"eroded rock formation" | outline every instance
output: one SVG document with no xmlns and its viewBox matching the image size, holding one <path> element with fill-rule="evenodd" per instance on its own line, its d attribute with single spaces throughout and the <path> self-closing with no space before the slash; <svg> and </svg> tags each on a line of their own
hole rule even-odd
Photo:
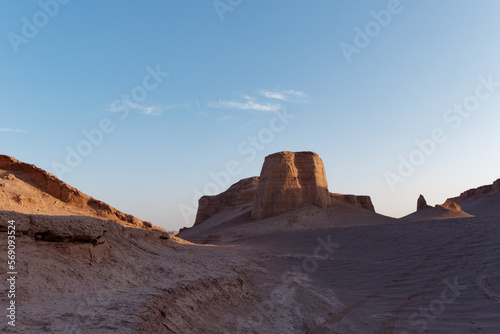
<svg viewBox="0 0 500 334">
<path fill-rule="evenodd" d="M 467 199 L 480 196 L 485 195 L 493 191 L 500 189 L 500 179 L 498 179 L 492 184 L 483 186 L 476 188 L 470 189 L 466 191 L 461 193 L 458 197 L 450 198 L 451 201 L 458 203 Z"/>
<path fill-rule="evenodd" d="M 440 205 L 436 205 L 436 208 L 448 209 L 449 210 L 457 211 L 461 212 L 462 210 L 462 208 L 458 204 L 454 202 L 449 199 L 447 199 L 444 204 Z"/>
<path fill-rule="evenodd" d="M 335 193 L 329 193 L 323 162 L 315 152 L 299 152 L 295 153 L 286 151 L 269 155 L 265 160 L 260 177 L 253 177 L 241 180 L 219 195 L 201 197 L 194 226 L 200 224 L 219 212 L 225 210 L 239 207 L 243 210 L 251 209 L 251 218 L 262 219 L 278 215 L 307 203 L 312 204 L 321 208 L 326 208 L 335 200 L 375 212 L 370 196 L 347 195 Z"/>
<path fill-rule="evenodd" d="M 66 215 L 79 215 L 111 220 L 122 225 L 150 230 L 164 230 L 149 223 L 122 212 L 99 200 L 93 198 L 72 187 L 46 171 L 31 164 L 24 163 L 5 155 L 0 155 L 0 175 L 3 180 L 0 187 L 0 210 L 11 210 L 29 214 Z"/>
<path fill-rule="evenodd" d="M 330 199 L 324 166 L 322 161 L 316 153 L 310 152 L 297 152 L 297 153 L 285 151 L 273 154 L 266 157 L 261 173 L 254 200 L 252 211 L 252 218 L 261 219 L 278 215 L 306 203 L 312 204 L 321 208 L 326 208 L 330 203 Z"/>
<path fill-rule="evenodd" d="M 257 188 L 259 177 L 252 177 L 250 178 L 243 179 L 233 185 L 226 191 L 218 195 L 201 197 L 199 201 L 199 205 L 195 222 L 196 225 L 204 221 L 224 209 L 246 204 L 251 205 L 253 201 L 254 195 Z"/>
<path fill-rule="evenodd" d="M 424 209 L 430 206 L 428 205 L 423 195 L 420 195 L 417 201 L 417 211 L 420 210 Z"/>
<path fill-rule="evenodd" d="M 331 200 L 332 199 L 338 200 L 340 201 L 369 210 L 375 212 L 375 210 L 370 197 L 370 196 L 347 195 L 346 195 L 334 193 L 330 193 Z"/>
</svg>

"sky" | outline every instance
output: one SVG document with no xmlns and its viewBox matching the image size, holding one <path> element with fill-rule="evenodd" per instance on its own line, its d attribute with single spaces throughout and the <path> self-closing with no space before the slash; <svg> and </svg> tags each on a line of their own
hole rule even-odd
<svg viewBox="0 0 500 334">
<path fill-rule="evenodd" d="M 0 0 L 0 152 L 43 168 L 74 187 L 125 212 L 170 230 L 193 225 L 199 196 L 220 193 L 240 179 L 259 175 L 265 156 L 280 151 L 315 151 L 323 159 L 330 192 L 370 196 L 378 213 L 398 218 L 414 211 L 419 194 L 423 194 L 431 205 L 439 204 L 465 190 L 493 182 L 500 177 L 500 1 L 428 0 L 353 1 L 243 0 L 187 1 L 61 0 L 17 1 Z"/>
</svg>

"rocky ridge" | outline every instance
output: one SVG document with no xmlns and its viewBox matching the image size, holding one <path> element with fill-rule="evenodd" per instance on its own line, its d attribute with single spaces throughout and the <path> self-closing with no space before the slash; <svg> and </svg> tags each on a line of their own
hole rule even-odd
<svg viewBox="0 0 500 334">
<path fill-rule="evenodd" d="M 485 195 L 489 193 L 500 189 L 500 179 L 495 180 L 492 184 L 483 186 L 476 188 L 470 189 L 466 191 L 461 193 L 458 197 L 450 198 L 451 201 L 458 203 L 465 200 L 472 198 L 481 196 Z"/>
<path fill-rule="evenodd" d="M 141 220 L 131 215 L 124 213 L 101 201 L 87 195 L 62 181 L 55 176 L 34 165 L 21 162 L 14 158 L 4 155 L 0 155 L 0 206 L 0 210 L 10 210 L 30 214 L 81 215 L 114 221 L 122 225 L 150 230 L 164 231 L 163 229 Z"/>
</svg>

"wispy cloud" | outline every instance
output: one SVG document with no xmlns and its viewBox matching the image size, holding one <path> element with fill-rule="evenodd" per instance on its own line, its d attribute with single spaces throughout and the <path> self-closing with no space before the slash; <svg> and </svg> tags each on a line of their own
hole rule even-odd
<svg viewBox="0 0 500 334">
<path fill-rule="evenodd" d="M 289 102 L 300 102 L 305 103 L 309 102 L 307 94 L 303 92 L 294 90 L 278 91 L 260 90 L 259 93 L 263 96 L 268 97 L 266 98 L 276 99 Z"/>
<path fill-rule="evenodd" d="M 0 132 L 12 132 L 23 133 L 27 132 L 25 130 L 17 129 L 4 128 L 0 128 Z"/>
<path fill-rule="evenodd" d="M 188 110 L 190 109 L 190 104 L 181 104 L 164 107 L 153 107 L 155 106 L 148 107 L 142 106 L 136 103 L 130 102 L 129 102 L 125 104 L 131 109 L 138 110 L 140 114 L 142 114 L 150 116 L 156 116 L 161 115 L 164 111 L 182 108 Z"/>
<path fill-rule="evenodd" d="M 144 107 L 140 109 L 140 113 L 145 115 L 156 116 L 161 115 L 163 111 L 160 109 L 156 107 Z"/>
<path fill-rule="evenodd" d="M 122 110 L 118 108 L 126 107 L 129 109 L 140 111 L 138 112 L 145 115 L 153 116 L 156 116 L 161 115 L 163 111 L 162 108 L 156 107 L 146 107 L 134 102 L 128 101 L 123 101 L 118 105 L 113 105 L 110 110 L 113 111 L 120 110 Z"/>
<path fill-rule="evenodd" d="M 251 110 L 264 111 L 268 112 L 280 110 L 282 108 L 281 104 L 261 103 L 257 102 L 255 98 L 247 95 L 242 95 L 242 98 L 246 101 L 226 100 L 220 100 L 217 102 L 208 102 L 207 106 L 211 108 L 223 109 L 230 109 Z"/>
<path fill-rule="evenodd" d="M 220 100 L 216 102 L 212 101 L 207 103 L 208 108 L 223 109 L 255 110 L 260 111 L 270 112 L 279 110 L 283 107 L 281 103 L 265 102 L 258 101 L 256 97 L 250 96 L 242 93 L 239 100 L 231 99 L 233 100 Z M 264 98 L 277 100 L 285 102 L 298 103 L 309 103 L 308 95 L 302 91 L 293 90 L 271 91 L 262 89 L 257 92 Z"/>
</svg>

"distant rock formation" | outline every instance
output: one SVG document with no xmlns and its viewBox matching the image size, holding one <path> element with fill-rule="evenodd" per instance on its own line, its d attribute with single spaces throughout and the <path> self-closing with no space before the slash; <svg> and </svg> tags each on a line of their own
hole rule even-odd
<svg viewBox="0 0 500 334">
<path fill-rule="evenodd" d="M 335 193 L 329 193 L 324 166 L 322 161 L 316 153 L 310 152 L 299 152 L 295 153 L 286 151 L 273 154 L 266 157 L 260 177 L 253 177 L 240 180 L 223 193 L 212 196 L 204 196 L 200 198 L 196 219 L 194 225 L 200 224 L 223 210 L 238 208 L 251 211 L 251 218 L 262 219 L 278 215 L 307 203 L 326 209 L 335 200 L 376 212 L 369 196 L 346 195 Z"/>
<path fill-rule="evenodd" d="M 445 209 L 449 210 L 462 212 L 462 208 L 458 204 L 454 202 L 449 199 L 447 199 L 444 204 L 440 205 L 436 205 L 436 208 Z"/>
<path fill-rule="evenodd" d="M 437 205 L 434 207 L 428 206 L 408 215 L 399 219 L 406 221 L 410 221 L 437 220 L 446 219 L 469 218 L 475 216 L 461 210 L 459 206 L 452 202 L 446 202 L 442 205 Z"/>
<path fill-rule="evenodd" d="M 461 207 L 453 201 L 449 199 L 448 199 L 441 205 L 436 205 L 435 208 L 441 209 L 445 209 L 455 211 L 462 211 Z M 422 209 L 432 208 L 432 206 L 429 206 L 426 201 L 423 195 L 420 195 L 417 201 L 417 211 L 424 210 Z"/>
<path fill-rule="evenodd" d="M 233 185 L 227 190 L 219 195 L 209 196 L 204 196 L 200 198 L 195 224 L 196 225 L 204 221 L 219 212 L 227 208 L 235 207 L 240 205 L 247 204 L 252 205 L 254 196 L 258 184 L 259 178 L 257 177 L 251 177 L 249 178 L 243 179 Z"/>
<path fill-rule="evenodd" d="M 424 209 L 429 207 L 429 205 L 427 205 L 427 203 L 423 195 L 420 195 L 417 201 L 417 211 Z"/>
<path fill-rule="evenodd" d="M 114 221 L 122 225 L 150 230 L 156 230 L 163 231 L 163 229 L 117 210 L 109 205 L 91 197 L 70 186 L 53 175 L 31 164 L 24 163 L 5 155 L 0 155 L 0 175 L 4 175 L 0 193 L 0 210 L 10 210 L 30 214 L 64 215 L 79 215 L 100 218 Z M 25 194 L 17 194 L 21 191 Z"/>
<path fill-rule="evenodd" d="M 456 203 L 448 199 L 441 205 L 436 205 L 435 207 L 427 205 L 425 198 L 420 194 L 417 204 L 417 211 L 399 219 L 410 221 L 432 220 L 461 218 L 474 217 L 474 215 L 472 215 L 467 212 L 463 211 L 461 207 Z"/>
<path fill-rule="evenodd" d="M 297 152 L 297 153 L 285 151 L 273 154 L 266 157 L 261 173 L 254 200 L 252 211 L 252 218 L 261 219 L 278 215 L 306 203 L 312 204 L 321 208 L 327 208 L 330 203 L 330 199 L 324 166 L 322 161 L 316 153 L 312 152 Z"/>
<path fill-rule="evenodd" d="M 331 200 L 332 199 L 337 200 L 356 206 L 375 212 L 375 210 L 370 197 L 370 196 L 347 195 L 346 195 L 334 193 L 330 193 Z"/>
<path fill-rule="evenodd" d="M 450 198 L 451 201 L 458 203 L 467 199 L 480 196 L 485 195 L 493 191 L 500 189 L 500 179 L 497 179 L 493 184 L 489 185 L 482 186 L 477 188 L 470 189 L 466 191 L 461 193 L 458 197 Z"/>
</svg>

